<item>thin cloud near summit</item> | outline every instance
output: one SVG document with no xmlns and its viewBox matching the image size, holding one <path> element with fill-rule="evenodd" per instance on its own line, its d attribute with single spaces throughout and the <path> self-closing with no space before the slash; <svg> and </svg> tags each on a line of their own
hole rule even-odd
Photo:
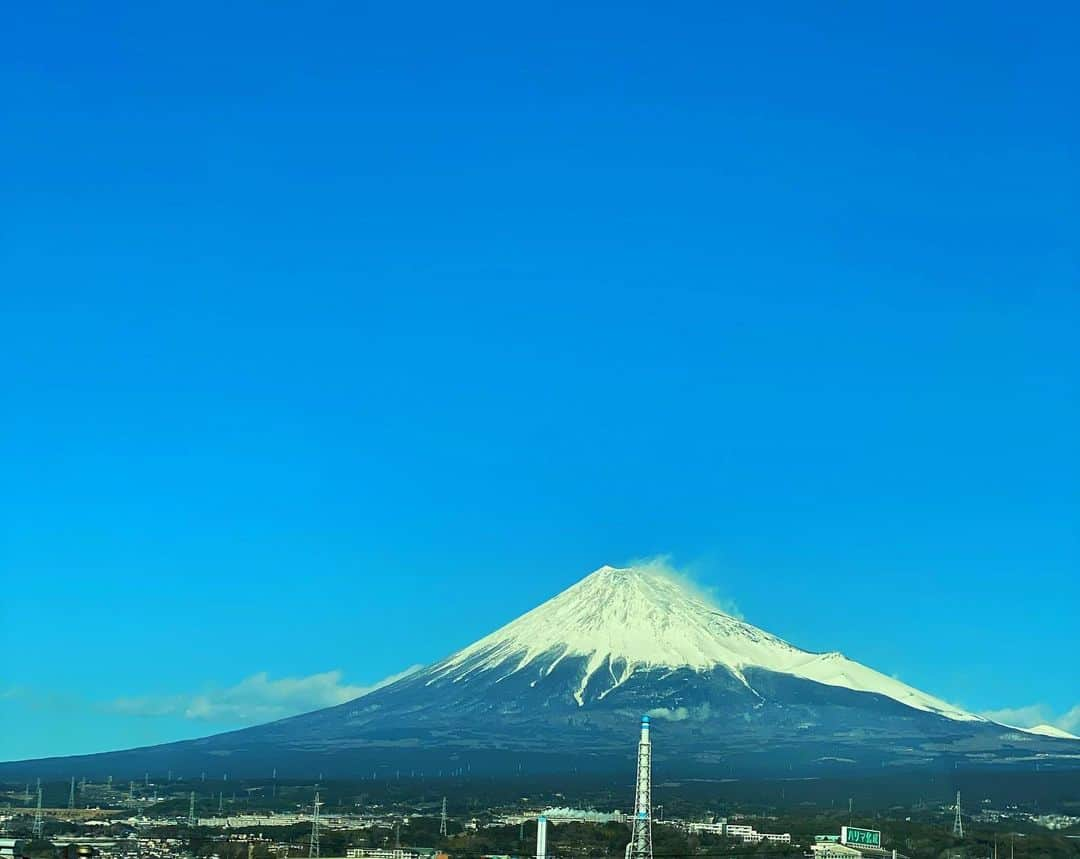
<svg viewBox="0 0 1080 859">
<path fill-rule="evenodd" d="M 979 714 L 997 723 L 1023 728 L 1029 728 L 1047 725 L 1075 734 L 1080 733 L 1080 703 L 1063 713 L 1056 714 L 1047 706 L 1039 704 L 1020 707 L 985 711 Z"/>
</svg>

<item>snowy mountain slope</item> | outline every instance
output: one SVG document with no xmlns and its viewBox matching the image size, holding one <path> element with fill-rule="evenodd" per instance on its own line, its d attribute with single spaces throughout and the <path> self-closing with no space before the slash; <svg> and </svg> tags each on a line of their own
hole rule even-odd
<svg viewBox="0 0 1080 859">
<path fill-rule="evenodd" d="M 1078 740 L 1080 737 L 1069 732 L 1051 725 L 1045 724 L 1024 728 L 1012 726 L 1007 726 L 1026 733 L 1036 735 L 1064 739 Z"/>
<path fill-rule="evenodd" d="M 585 706 L 585 690 L 595 686 L 598 675 L 604 680 L 601 698 L 623 685 L 639 670 L 656 668 L 708 670 L 724 667 L 754 692 L 745 670 L 755 668 L 791 675 L 830 686 L 884 695 L 908 706 L 959 721 L 985 720 L 851 660 L 836 652 L 820 654 L 805 651 L 719 610 L 680 581 L 653 567 L 616 568 L 605 565 L 561 594 L 431 668 L 429 684 L 446 677 L 460 683 L 476 673 L 497 670 L 507 676 L 536 667 L 540 678 L 551 673 L 568 657 L 582 657 L 587 661 L 574 696 L 580 706 Z"/>
</svg>

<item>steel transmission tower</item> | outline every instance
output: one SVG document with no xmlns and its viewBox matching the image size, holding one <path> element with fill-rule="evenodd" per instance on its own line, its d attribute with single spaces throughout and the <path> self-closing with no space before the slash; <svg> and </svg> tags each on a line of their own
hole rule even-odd
<svg viewBox="0 0 1080 859">
<path fill-rule="evenodd" d="M 652 831 L 651 774 L 651 754 L 650 721 L 647 715 L 642 717 L 641 728 L 641 737 L 639 742 L 635 796 L 635 807 L 632 838 L 626 850 L 626 859 L 653 859 Z"/>
<path fill-rule="evenodd" d="M 70 782 L 70 786 L 68 806 L 69 809 L 75 809 L 75 791 L 76 787 L 75 782 L 75 778 L 76 777 L 72 776 Z"/>
<path fill-rule="evenodd" d="M 189 798 L 188 825 L 189 829 L 193 829 L 196 825 L 197 821 L 195 810 L 195 792 L 191 791 Z"/>
<path fill-rule="evenodd" d="M 956 796 L 955 817 L 953 828 L 953 836 L 961 839 L 964 838 L 964 832 L 961 813 L 961 795 L 959 789 Z"/>
<path fill-rule="evenodd" d="M 39 778 L 37 788 L 37 801 L 35 815 L 32 828 L 32 835 L 33 839 L 38 840 L 43 839 L 44 827 L 42 795 L 42 790 Z"/>
<path fill-rule="evenodd" d="M 321 805 L 319 792 L 316 792 L 315 797 L 314 804 L 312 828 L 309 847 L 309 859 L 317 859 L 320 855 L 319 830 L 319 809 Z"/>
<path fill-rule="evenodd" d="M 441 837 L 447 837 L 448 833 L 447 804 L 447 800 L 444 795 L 442 803 L 439 833 Z"/>
</svg>

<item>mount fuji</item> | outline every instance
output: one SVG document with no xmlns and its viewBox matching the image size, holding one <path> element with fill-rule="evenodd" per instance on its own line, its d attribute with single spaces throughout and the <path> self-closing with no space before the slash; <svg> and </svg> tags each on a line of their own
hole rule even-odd
<svg viewBox="0 0 1080 859">
<path fill-rule="evenodd" d="M 655 567 L 616 568 L 605 566 L 540 606 L 444 660 L 344 704 L 267 724 L 196 740 L 95 755 L 1 764 L 0 773 L 119 775 L 149 771 L 259 773 L 354 776 L 399 770 L 435 773 L 605 772 L 624 768 L 635 751 L 635 721 L 645 712 L 654 719 L 654 759 L 671 774 L 719 778 L 774 774 L 792 775 L 930 767 L 1005 767 L 1038 761 L 1043 767 L 1080 767 L 1080 740 L 996 724 L 835 653 L 809 653 L 720 610 L 686 584 Z"/>
</svg>

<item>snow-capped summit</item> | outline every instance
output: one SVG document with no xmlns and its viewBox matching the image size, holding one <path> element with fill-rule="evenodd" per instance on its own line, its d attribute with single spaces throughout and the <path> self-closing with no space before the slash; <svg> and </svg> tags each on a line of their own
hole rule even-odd
<svg viewBox="0 0 1080 859">
<path fill-rule="evenodd" d="M 1080 742 L 1045 728 L 1023 732 L 979 718 L 836 653 L 810 653 L 723 611 L 692 586 L 662 568 L 648 565 L 628 568 L 603 567 L 540 606 L 444 660 L 346 703 L 275 722 L 196 740 L 72 759 L 0 764 L 0 775 L 139 774 L 148 771 L 198 772 L 228 763 L 230 773 L 259 774 L 274 768 L 298 777 L 320 772 L 354 778 L 357 773 L 416 770 L 498 775 L 579 772 L 631 774 L 641 713 L 654 718 L 654 762 L 668 774 L 712 779 L 771 774 L 782 777 L 908 769 L 1027 765 L 1034 759 L 1074 766 L 1080 759 Z"/>
<path fill-rule="evenodd" d="M 748 668 L 763 669 L 857 691 L 879 693 L 914 708 L 966 722 L 983 719 L 833 652 L 821 654 L 804 651 L 775 636 L 723 612 L 681 578 L 656 565 L 620 568 L 605 565 L 542 605 L 433 667 L 429 684 L 439 679 L 464 680 L 475 673 L 497 670 L 506 676 L 532 669 L 540 679 L 552 673 L 566 658 L 575 657 L 586 660 L 574 698 L 584 707 L 586 689 L 594 688 L 598 673 L 607 676 L 597 697 L 602 698 L 621 686 L 639 670 L 656 668 L 710 670 L 722 667 L 755 692 L 745 673 Z"/>
</svg>

